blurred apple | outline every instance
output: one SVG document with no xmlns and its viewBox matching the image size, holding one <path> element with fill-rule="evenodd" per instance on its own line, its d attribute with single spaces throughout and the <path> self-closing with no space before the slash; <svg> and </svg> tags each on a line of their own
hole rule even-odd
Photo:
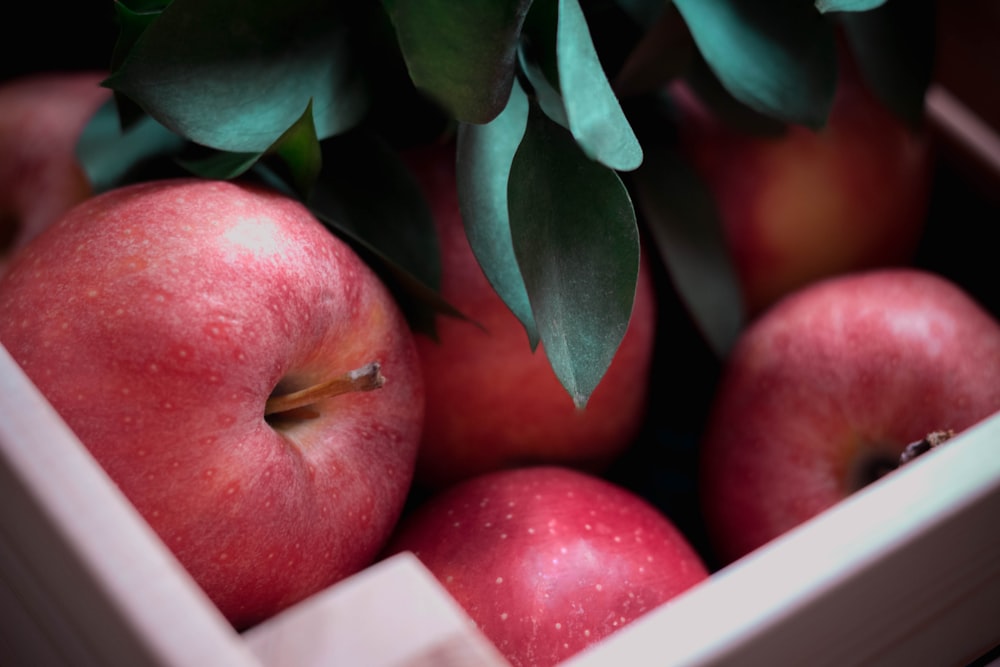
<svg viewBox="0 0 1000 667">
<path fill-rule="evenodd" d="M 932 273 L 904 268 L 877 270 L 827 279 L 802 289 L 779 302 L 746 329 L 729 357 L 701 445 L 700 489 L 706 523 L 716 551 L 724 562 L 735 560 L 831 506 L 897 466 L 907 446 L 939 432 L 958 433 L 1000 409 L 1000 323 L 951 281 Z"/>
<path fill-rule="evenodd" d="M 0 83 L 0 274 L 6 269 L 10 256 L 72 206 L 92 194 L 90 184 L 78 162 L 75 152 L 76 143 L 89 119 L 111 95 L 111 91 L 98 85 L 107 75 L 96 71 L 47 71 L 23 75 Z"/>
<path fill-rule="evenodd" d="M 653 283 L 644 257 L 639 273 L 630 325 L 608 370 L 583 410 L 577 408 L 550 366 L 541 344 L 533 354 L 522 324 L 491 287 L 468 244 L 460 212 L 456 185 L 454 144 L 441 143 L 413 149 L 405 155 L 430 204 L 438 233 L 442 258 L 442 297 L 470 319 L 439 317 L 436 322 L 438 341 L 422 335 L 416 338 L 427 391 L 426 425 L 417 466 L 417 480 L 434 488 L 485 472 L 528 463 L 558 463 L 595 471 L 612 462 L 636 438 L 646 414 L 655 332 L 656 302 Z"/>
<path fill-rule="evenodd" d="M 905 124 L 877 99 L 863 81 L 855 65 L 845 54 L 842 58 L 838 87 L 827 125 L 819 131 L 793 125 L 777 138 L 741 133 L 712 114 L 682 82 L 669 89 L 677 105 L 681 150 L 704 180 L 717 203 L 727 243 L 741 285 L 746 313 L 752 318 L 783 295 L 816 279 L 854 270 L 909 264 L 925 228 L 929 199 L 932 157 L 928 133 Z"/>
<path fill-rule="evenodd" d="M 436 494 L 401 521 L 387 552 L 412 551 L 427 566 L 515 667 L 555 665 L 670 600 L 708 577 L 707 569 L 684 535 L 660 512 L 630 491 L 588 474 L 557 466 L 541 466 L 498 471 L 474 477 Z"/>
<path fill-rule="evenodd" d="M 172 178 L 121 188 L 83 201 L 23 248 L 0 283 L 0 341 L 215 603 L 237 628 L 247 627 L 369 564 L 382 548 L 402 510 L 411 482 L 423 411 L 422 385 L 412 334 L 386 287 L 347 245 L 331 234 L 299 202 L 254 185 Z"/>
</svg>

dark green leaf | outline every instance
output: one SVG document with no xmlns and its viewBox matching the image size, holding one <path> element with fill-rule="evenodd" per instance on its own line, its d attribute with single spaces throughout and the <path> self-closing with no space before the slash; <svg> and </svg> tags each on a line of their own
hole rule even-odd
<svg viewBox="0 0 1000 667">
<path fill-rule="evenodd" d="M 288 174 L 287 179 L 301 199 L 306 199 L 318 178 L 322 165 L 322 154 L 314 123 L 314 117 L 310 105 L 300 119 L 282 135 L 269 152 L 280 159 L 282 170 Z"/>
<path fill-rule="evenodd" d="M 819 128 L 826 122 L 835 93 L 837 70 L 835 41 L 832 24 L 811 5 L 800 0 L 674 0 L 704 58 L 726 88 L 740 101 L 759 112 L 783 121 Z"/>
<path fill-rule="evenodd" d="M 815 6 L 821 12 L 862 12 L 878 8 L 884 4 L 887 0 L 815 0 Z"/>
<path fill-rule="evenodd" d="M 419 186 L 397 154 L 376 137 L 359 130 L 323 142 L 322 171 L 306 203 L 317 217 L 335 231 L 345 235 L 371 253 L 417 301 L 425 303 L 435 299 L 440 285 L 440 263 L 436 232 L 430 210 Z M 431 306 L 446 312 L 455 311 L 438 299 Z"/>
<path fill-rule="evenodd" d="M 634 176 L 637 205 L 680 296 L 711 347 L 721 359 L 725 357 L 744 325 L 744 311 L 738 278 L 731 263 L 714 197 L 698 175 L 680 155 L 668 110 L 650 103 L 633 117 L 647 150 L 647 159 Z"/>
<path fill-rule="evenodd" d="M 707 106 L 724 124 L 736 131 L 745 134 L 766 137 L 777 137 L 783 134 L 787 128 L 787 124 L 772 117 L 763 114 L 751 108 L 734 97 L 722 84 L 701 56 L 695 53 L 689 62 L 684 80 L 701 102 Z"/>
<path fill-rule="evenodd" d="M 459 126 L 457 148 L 457 182 L 459 201 L 467 237 L 474 253 L 487 278 L 497 293 L 524 325 L 532 350 L 537 346 L 538 335 L 527 294 L 514 251 L 508 211 L 508 184 L 512 161 L 524 134 L 528 115 L 529 103 L 519 84 L 515 80 L 506 109 L 489 124 L 463 124 Z"/>
<path fill-rule="evenodd" d="M 532 0 L 485 0 L 474 2 L 457 2 L 453 0 L 382 0 L 397 32 L 399 44 L 414 83 L 451 112 L 457 120 L 473 123 L 485 123 L 496 117 L 506 105 L 514 76 L 516 51 L 525 15 Z"/>
<path fill-rule="evenodd" d="M 357 123 L 366 109 L 366 96 L 350 54 L 349 26 L 340 4 L 319 0 L 287 0 L 281 3 L 248 3 L 235 0 L 174 0 L 138 37 L 120 66 L 108 80 L 110 87 L 132 99 L 159 122 L 176 133 L 199 144 L 225 151 L 253 153 L 267 150 L 298 120 L 312 99 L 317 136 L 321 139 L 343 132 Z"/>
<path fill-rule="evenodd" d="M 559 85 L 571 133 L 587 155 L 610 168 L 622 171 L 631 171 L 642 163 L 642 150 L 610 84 L 594 47 L 586 20 L 578 0 L 559 0 L 559 14 L 556 45 Z"/>
<path fill-rule="evenodd" d="M 531 87 L 534 98 L 542 111 L 553 121 L 568 130 L 569 122 L 560 92 L 550 77 L 546 74 L 544 65 L 532 57 L 535 53 L 529 53 L 529 49 L 520 49 L 519 54 L 519 61 L 522 73 Z"/>
<path fill-rule="evenodd" d="M 221 151 L 212 151 L 207 155 L 190 158 L 179 158 L 179 163 L 187 170 L 193 174 L 202 178 L 223 180 L 234 179 L 242 175 L 252 168 L 263 155 L 259 153 L 241 153 Z"/>
<path fill-rule="evenodd" d="M 694 45 L 689 32 L 674 4 L 669 4 L 649 27 L 635 46 L 615 78 L 614 87 L 619 96 L 641 95 L 658 91 L 684 72 L 695 53 Z"/>
<path fill-rule="evenodd" d="M 243 153 L 220 151 L 211 151 L 200 157 L 179 159 L 179 163 L 189 171 L 203 178 L 220 179 L 233 179 L 238 178 L 255 166 L 260 160 L 270 158 L 271 166 L 293 195 L 300 199 L 306 199 L 318 177 L 322 162 L 320 146 L 316 136 L 311 109 L 307 107 L 301 118 L 265 153 Z"/>
<path fill-rule="evenodd" d="M 924 120 L 924 97 L 932 79 L 935 62 L 935 24 L 936 4 L 935 0 L 894 0 L 874 10 L 861 13 L 846 13 L 839 16 L 853 54 L 867 82 L 878 98 L 904 121 L 916 126 Z"/>
<path fill-rule="evenodd" d="M 158 158 L 168 156 L 172 159 L 186 143 L 147 115 L 123 132 L 114 103 L 110 100 L 98 110 L 84 128 L 76 148 L 78 158 L 95 192 L 102 192 L 122 184 L 128 176 L 142 165 Z"/>
<path fill-rule="evenodd" d="M 508 201 L 512 239 L 540 337 L 553 370 L 578 407 L 584 406 L 608 367 L 622 339 L 631 314 L 639 262 L 639 241 L 634 211 L 626 189 L 614 171 L 588 158 L 566 130 L 552 121 L 532 105 L 525 133 L 511 166 Z"/>
<path fill-rule="evenodd" d="M 644 28 L 651 28 L 660 18 L 667 7 L 673 3 L 662 0 L 617 0 L 617 3 L 635 23 Z"/>
</svg>

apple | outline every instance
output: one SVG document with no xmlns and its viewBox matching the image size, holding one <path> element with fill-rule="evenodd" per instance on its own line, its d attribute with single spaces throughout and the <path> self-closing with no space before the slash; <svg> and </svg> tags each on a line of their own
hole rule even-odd
<svg viewBox="0 0 1000 667">
<path fill-rule="evenodd" d="M 11 255 L 69 208 L 92 194 L 91 186 L 76 157 L 76 144 L 86 124 L 99 107 L 111 97 L 111 90 L 99 86 L 106 73 L 88 71 L 49 71 L 27 74 L 0 82 L 0 186 L 0 274 L 4 271 Z"/>
<path fill-rule="evenodd" d="M 297 201 L 257 185 L 180 178 L 145 182 L 100 194 L 77 205 L 23 249 L 0 282 L 0 340 L 65 421 L 235 627 L 248 627 L 374 561 L 402 511 L 411 483 L 423 412 L 422 382 L 411 331 L 386 287 L 346 244 L 331 234 Z"/>
<path fill-rule="evenodd" d="M 841 59 L 839 83 L 827 124 L 819 131 L 793 124 L 778 138 L 743 133 L 714 116 L 683 82 L 671 85 L 670 92 L 676 104 L 681 151 L 702 178 L 716 202 L 727 246 L 741 287 L 745 311 L 752 318 L 784 294 L 820 278 L 850 271 L 910 264 L 924 230 L 928 210 L 933 158 L 928 133 L 921 128 L 913 129 L 888 110 L 865 85 L 854 62 L 844 53 Z"/>
<path fill-rule="evenodd" d="M 643 256 L 629 326 L 612 363 L 583 410 L 578 408 L 553 371 L 541 343 L 533 354 L 521 322 L 496 293 L 477 262 L 466 236 L 458 203 L 453 142 L 414 147 L 404 155 L 429 202 L 438 234 L 442 268 L 441 296 L 469 319 L 441 316 L 436 321 L 437 340 L 418 334 L 417 345 L 426 385 L 427 405 L 425 429 L 417 463 L 417 480 L 429 488 L 439 488 L 477 474 L 528 463 L 558 463 L 596 472 L 602 470 L 630 445 L 639 432 L 646 413 L 655 334 L 656 298 L 649 267 Z"/>
<path fill-rule="evenodd" d="M 911 444 L 949 432 L 958 433 L 1000 409 L 1000 323 L 956 284 L 942 275 L 915 268 L 883 268 L 825 279 L 797 291 L 777 303 L 744 331 L 726 362 L 701 441 L 699 483 L 704 516 L 714 549 L 723 562 L 734 561 L 833 505 L 898 466 Z"/>
<path fill-rule="evenodd" d="M 706 579 L 710 575 L 699 554 L 666 516 L 629 490 L 588 473 L 561 466 L 542 465 L 495 471 L 471 478 L 436 493 L 401 520 L 386 553 L 413 552 L 457 600 L 484 633 L 514 666 L 554 666 Z"/>
</svg>

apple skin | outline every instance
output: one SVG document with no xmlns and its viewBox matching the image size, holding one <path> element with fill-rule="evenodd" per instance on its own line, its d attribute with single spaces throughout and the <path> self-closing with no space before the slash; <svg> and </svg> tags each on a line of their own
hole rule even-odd
<svg viewBox="0 0 1000 667">
<path fill-rule="evenodd" d="M 827 125 L 819 131 L 792 124 L 778 139 L 740 133 L 711 114 L 683 83 L 671 86 L 671 94 L 677 105 L 681 150 L 705 182 L 716 201 L 727 245 L 741 286 L 745 311 L 752 318 L 780 297 L 814 280 L 850 271 L 910 264 L 926 225 L 934 157 L 928 133 L 922 128 L 910 128 L 878 101 L 864 83 L 852 61 L 842 53 L 839 83 Z"/>
<path fill-rule="evenodd" d="M 86 124 L 99 107 L 111 97 L 111 91 L 99 84 L 108 75 L 97 71 L 47 71 L 23 75 L 0 83 L 0 171 L 0 273 L 4 272 L 11 256 L 73 205 L 92 195 L 92 189 L 76 157 L 76 144 Z"/>
<path fill-rule="evenodd" d="M 299 202 L 259 187 L 182 178 L 147 182 L 101 194 L 81 203 L 23 249 L 0 282 L 0 341 L 233 625 L 243 629 L 373 562 L 402 511 L 411 481 L 422 422 L 423 389 L 411 331 L 386 288 L 349 247 L 323 228 Z M 302 419 L 264 420 L 265 402 L 280 383 L 282 390 L 303 388 L 373 362 L 379 361 L 387 382 L 376 391 L 347 393 L 316 403 Z"/>
<path fill-rule="evenodd" d="M 891 470 L 906 446 L 933 432 L 951 430 L 958 433 L 1000 409 L 1000 323 L 953 282 L 937 274 L 914 268 L 886 268 L 826 279 L 787 296 L 746 329 L 727 360 L 701 443 L 700 492 L 706 525 L 715 551 L 724 563 L 734 561 L 850 495 L 875 478 L 881 465 Z"/>
<path fill-rule="evenodd" d="M 437 341 L 423 334 L 416 337 L 428 396 L 425 431 L 417 463 L 417 481 L 428 488 L 437 488 L 489 471 L 531 463 L 559 463 L 595 472 L 601 471 L 631 444 L 640 431 L 648 405 L 650 374 L 655 341 L 656 293 L 646 257 L 642 257 L 630 323 L 610 367 L 583 410 L 577 408 L 551 368 L 541 343 L 533 354 L 522 324 L 491 287 L 468 243 L 460 211 L 456 184 L 454 143 L 441 142 L 407 150 L 404 157 L 421 186 L 431 208 L 439 238 L 442 267 L 441 296 L 469 319 L 441 316 L 436 319 Z"/>
<path fill-rule="evenodd" d="M 601 478 L 566 467 L 542 465 L 496 471 L 471 478 L 439 492 L 402 519 L 387 552 L 412 551 L 458 601 L 485 634 L 514 666 L 544 667 L 557 664 L 708 578 L 709 574 L 699 555 L 671 521 L 640 497 Z"/>
</svg>

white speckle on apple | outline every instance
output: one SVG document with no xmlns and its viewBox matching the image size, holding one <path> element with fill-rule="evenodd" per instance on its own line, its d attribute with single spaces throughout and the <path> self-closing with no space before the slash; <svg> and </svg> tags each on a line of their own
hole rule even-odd
<svg viewBox="0 0 1000 667">
<path fill-rule="evenodd" d="M 529 527 L 526 531 L 530 534 L 535 534 L 535 530 L 533 527 Z"/>
<path fill-rule="evenodd" d="M 508 618 L 508 613 L 506 612 L 502 612 L 500 615 L 500 620 L 502 621 L 506 621 Z"/>
<path fill-rule="evenodd" d="M 158 372 L 159 368 L 158 364 L 154 363 L 150 363 L 148 366 L 148 370 L 151 372 Z"/>
<path fill-rule="evenodd" d="M 590 531 L 592 530 L 592 527 L 590 523 L 584 525 L 585 530 Z"/>
<path fill-rule="evenodd" d="M 502 584 L 503 582 L 503 577 L 497 577 L 495 581 L 496 584 Z"/>
<path fill-rule="evenodd" d="M 554 626 L 557 630 L 561 630 L 562 629 L 562 625 L 560 622 L 556 622 Z"/>
<path fill-rule="evenodd" d="M 500 535 L 500 539 L 507 539 L 507 537 L 508 537 L 506 533 L 501 533 Z"/>
<path fill-rule="evenodd" d="M 598 591 L 602 591 L 603 589 L 603 588 L 602 584 L 599 583 L 595 585 L 595 589 Z"/>
<path fill-rule="evenodd" d="M 95 289 L 91 289 L 87 291 L 87 296 L 91 298 L 96 298 L 98 295 L 98 291 Z"/>
</svg>

